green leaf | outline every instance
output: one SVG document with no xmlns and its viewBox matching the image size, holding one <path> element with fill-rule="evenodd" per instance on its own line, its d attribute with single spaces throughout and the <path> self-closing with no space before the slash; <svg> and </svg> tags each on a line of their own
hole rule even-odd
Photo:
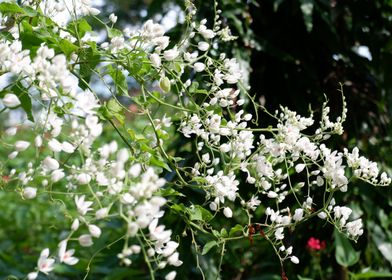
<svg viewBox="0 0 392 280">
<path fill-rule="evenodd" d="M 239 224 L 236 225 L 232 228 L 230 229 L 229 236 L 231 237 L 237 233 L 237 232 L 241 232 L 242 234 L 243 230 L 243 226 Z"/>
<path fill-rule="evenodd" d="M 32 113 L 32 105 L 30 97 L 28 94 L 27 90 L 25 89 L 21 83 L 16 83 L 11 89 L 12 92 L 17 95 L 21 102 L 21 107 L 23 108 L 27 115 L 28 120 L 34 122 L 34 119 Z"/>
<path fill-rule="evenodd" d="M 113 28 L 107 27 L 106 30 L 107 28 L 108 37 L 111 39 L 115 37 L 119 37 L 123 36 L 123 34 L 120 30 Z"/>
<path fill-rule="evenodd" d="M 89 24 L 85 19 L 78 19 L 80 20 L 72 21 L 70 22 L 67 27 L 68 31 L 72 34 L 79 38 L 82 38 L 86 33 L 87 32 L 92 31 L 92 27 Z"/>
<path fill-rule="evenodd" d="M 359 261 L 360 253 L 360 252 L 355 251 L 347 237 L 342 234 L 341 234 L 336 228 L 334 232 L 335 242 L 335 258 L 337 262 L 338 263 L 343 266 L 346 267 L 353 265 Z"/>
<path fill-rule="evenodd" d="M 107 106 L 108 110 L 114 113 L 118 113 L 122 112 L 123 108 L 115 98 L 110 99 L 107 103 Z"/>
<path fill-rule="evenodd" d="M 80 49 L 82 50 L 80 54 L 79 55 L 80 59 L 83 63 L 80 64 L 80 75 L 83 80 L 79 81 L 79 85 L 83 90 L 87 89 L 89 83 L 92 75 L 92 69 L 93 69 L 97 66 L 100 61 L 100 56 L 97 50 L 96 51 L 96 47 L 95 43 L 90 43 L 91 48 L 85 49 Z"/>
<path fill-rule="evenodd" d="M 210 221 L 213 217 L 213 216 L 210 212 L 199 205 L 195 205 L 195 206 L 189 208 L 188 211 L 189 216 L 190 220 L 191 220 Z"/>
<path fill-rule="evenodd" d="M 166 93 L 170 91 L 171 87 L 171 84 L 169 79 L 165 76 L 160 79 L 159 85 L 162 90 L 162 91 Z"/>
<path fill-rule="evenodd" d="M 0 12 L 3 13 L 25 13 L 24 9 L 19 6 L 15 3 L 1 3 L 0 6 Z"/>
<path fill-rule="evenodd" d="M 369 270 L 356 274 L 352 275 L 353 279 L 363 279 L 380 278 L 392 278 L 392 273 L 387 271 L 377 271 Z"/>
<path fill-rule="evenodd" d="M 212 248 L 218 245 L 219 244 L 215 241 L 209 241 L 209 242 L 204 245 L 206 246 L 204 246 L 201 254 L 204 255 L 208 253 Z"/>
<path fill-rule="evenodd" d="M 122 95 L 128 96 L 128 86 L 126 78 L 122 71 L 117 68 L 119 67 L 113 67 L 113 65 L 107 65 L 108 73 L 112 78 L 115 86 L 117 94 Z"/>
<path fill-rule="evenodd" d="M 65 39 L 61 39 L 63 40 L 60 40 L 59 45 L 60 48 L 67 57 L 71 56 L 70 55 L 78 50 L 78 47 L 69 41 Z"/>
</svg>

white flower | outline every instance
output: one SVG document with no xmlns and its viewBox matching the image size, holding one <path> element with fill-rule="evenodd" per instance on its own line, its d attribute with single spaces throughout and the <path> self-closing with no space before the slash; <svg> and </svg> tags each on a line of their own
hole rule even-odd
<svg viewBox="0 0 392 280">
<path fill-rule="evenodd" d="M 42 137 L 39 135 L 35 137 L 34 142 L 34 143 L 36 147 L 41 147 L 43 142 Z"/>
<path fill-rule="evenodd" d="M 12 151 L 14 152 L 11 152 L 8 156 L 9 159 L 13 159 L 16 158 L 17 154 L 18 156 L 18 152 L 16 151 Z"/>
<path fill-rule="evenodd" d="M 14 147 L 15 145 L 15 150 L 19 152 L 22 151 L 26 150 L 30 145 L 30 142 L 24 141 L 16 141 Z"/>
<path fill-rule="evenodd" d="M 199 42 L 198 45 L 198 49 L 202 51 L 207 51 L 210 45 L 206 42 L 202 41 L 203 42 Z"/>
<path fill-rule="evenodd" d="M 159 68 L 161 65 L 161 59 L 158 54 L 154 53 L 150 55 L 150 60 L 153 66 L 157 68 Z"/>
<path fill-rule="evenodd" d="M 278 194 L 277 193 L 273 191 L 269 191 L 267 195 L 269 198 L 274 198 L 278 197 Z"/>
<path fill-rule="evenodd" d="M 54 152 L 60 152 L 62 150 L 62 146 L 60 142 L 56 139 L 55 138 L 51 139 L 48 143 L 49 148 Z"/>
<path fill-rule="evenodd" d="M 58 170 L 54 170 L 51 174 L 51 179 L 53 183 L 55 183 L 59 181 L 66 176 L 65 175 L 65 174 L 62 169 L 56 169 Z"/>
<path fill-rule="evenodd" d="M 194 64 L 194 68 L 196 72 L 201 72 L 205 70 L 205 64 L 201 63 L 202 62 L 198 62 Z"/>
<path fill-rule="evenodd" d="M 326 219 L 327 218 L 327 214 L 324 212 L 320 212 L 318 215 L 319 218 L 322 219 Z"/>
<path fill-rule="evenodd" d="M 73 222 L 71 226 L 71 230 L 74 231 L 78 230 L 80 224 L 79 219 L 76 218 Z"/>
<path fill-rule="evenodd" d="M 231 209 L 229 207 L 225 207 L 223 211 L 224 215 L 228 218 L 231 218 L 233 214 Z"/>
<path fill-rule="evenodd" d="M 173 241 L 169 241 L 166 245 L 162 252 L 162 255 L 165 257 L 167 257 L 174 253 L 176 249 L 179 245 L 178 243 Z"/>
<path fill-rule="evenodd" d="M 109 209 L 107 208 L 103 208 L 99 209 L 98 211 L 96 211 L 95 215 L 96 219 L 102 219 L 107 217 L 108 215 Z"/>
<path fill-rule="evenodd" d="M 303 209 L 299 208 L 297 209 L 296 209 L 293 216 L 293 220 L 297 222 L 302 220 L 303 218 L 303 213 L 304 213 Z"/>
<path fill-rule="evenodd" d="M 171 61 L 178 57 L 179 53 L 179 50 L 178 52 L 177 47 L 175 47 L 172 49 L 164 51 L 163 55 L 164 57 L 167 61 Z"/>
<path fill-rule="evenodd" d="M 5 134 L 9 136 L 14 136 L 17 132 L 17 127 L 9 127 L 9 128 L 5 130 Z"/>
<path fill-rule="evenodd" d="M 66 153 L 73 153 L 75 151 L 75 147 L 70 143 L 65 141 L 66 142 L 64 142 L 60 145 L 62 145 L 62 150 Z"/>
<path fill-rule="evenodd" d="M 100 228 L 98 226 L 94 225 L 89 225 L 88 228 L 91 235 L 92 236 L 96 238 L 99 238 L 101 234 L 102 233 Z"/>
<path fill-rule="evenodd" d="M 176 274 L 176 271 L 172 271 L 165 276 L 165 280 L 174 280 L 176 276 L 177 272 Z"/>
<path fill-rule="evenodd" d="M 72 256 L 74 255 L 75 250 L 73 249 L 67 251 L 66 249 L 67 245 L 67 241 L 65 240 L 64 240 L 60 242 L 59 246 L 59 250 L 58 254 L 60 262 L 62 262 L 69 265 L 74 265 L 80 260 L 77 258 Z"/>
<path fill-rule="evenodd" d="M 179 254 L 180 253 L 176 252 L 172 254 L 167 260 L 169 264 L 177 267 L 182 265 L 183 262 L 179 260 Z"/>
<path fill-rule="evenodd" d="M 284 229 L 285 228 L 282 227 L 278 228 L 275 232 L 275 238 L 279 240 L 283 239 L 284 238 L 284 234 L 283 233 Z"/>
<path fill-rule="evenodd" d="M 32 272 L 27 275 L 28 280 L 35 280 L 38 276 L 38 272 Z"/>
<path fill-rule="evenodd" d="M 77 180 L 80 185 L 84 185 L 88 184 L 91 180 L 91 176 L 90 175 L 85 173 L 82 173 L 77 176 Z"/>
<path fill-rule="evenodd" d="M 85 235 L 81 235 L 78 239 L 79 243 L 82 247 L 89 247 L 93 245 L 93 243 L 91 235 L 87 234 L 83 234 Z"/>
<path fill-rule="evenodd" d="M 299 173 L 303 171 L 306 165 L 304 164 L 297 164 L 295 167 L 296 172 Z"/>
<path fill-rule="evenodd" d="M 5 107 L 11 108 L 19 106 L 21 103 L 19 99 L 15 94 L 9 93 L 7 94 L 6 94 L 2 100 Z"/>
<path fill-rule="evenodd" d="M 113 13 L 111 15 L 110 13 L 109 19 L 113 24 L 117 22 L 118 17 Z"/>
<path fill-rule="evenodd" d="M 52 258 L 48 258 L 49 254 L 49 249 L 47 248 L 42 251 L 38 260 L 38 270 L 43 273 L 46 274 L 47 274 L 54 269 L 54 264 L 55 260 Z"/>
<path fill-rule="evenodd" d="M 291 256 L 290 259 L 292 263 L 297 264 L 299 263 L 299 259 L 295 256 Z"/>
<path fill-rule="evenodd" d="M 77 207 L 77 209 L 80 215 L 84 216 L 88 211 L 92 209 L 92 208 L 89 207 L 94 203 L 90 201 L 85 201 L 85 195 L 83 195 L 80 197 L 76 195 L 75 198 L 75 203 Z"/>
<path fill-rule="evenodd" d="M 60 166 L 58 161 L 50 157 L 46 157 L 42 162 L 42 164 L 43 168 L 50 171 L 58 169 L 59 167 Z"/>
<path fill-rule="evenodd" d="M 27 199 L 31 199 L 35 198 L 37 193 L 37 189 L 32 187 L 26 187 L 25 189 L 24 187 L 23 193 L 23 197 Z"/>
</svg>

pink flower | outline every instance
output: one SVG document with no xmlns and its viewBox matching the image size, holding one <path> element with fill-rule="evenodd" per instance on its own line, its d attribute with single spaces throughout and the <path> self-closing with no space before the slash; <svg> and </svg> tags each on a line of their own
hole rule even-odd
<svg viewBox="0 0 392 280">
<path fill-rule="evenodd" d="M 325 241 L 320 241 L 319 239 L 312 237 L 310 237 L 307 243 L 307 248 L 309 248 L 311 250 L 317 251 L 324 250 L 326 247 L 326 245 Z"/>
</svg>

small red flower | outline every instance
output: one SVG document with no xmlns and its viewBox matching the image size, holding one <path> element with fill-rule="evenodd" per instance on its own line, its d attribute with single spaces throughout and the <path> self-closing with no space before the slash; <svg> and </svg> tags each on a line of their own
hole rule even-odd
<svg viewBox="0 0 392 280">
<path fill-rule="evenodd" d="M 326 242 L 324 241 L 320 241 L 319 239 L 312 237 L 310 237 L 307 243 L 307 248 L 314 251 L 318 251 L 322 250 L 326 248 Z"/>
</svg>

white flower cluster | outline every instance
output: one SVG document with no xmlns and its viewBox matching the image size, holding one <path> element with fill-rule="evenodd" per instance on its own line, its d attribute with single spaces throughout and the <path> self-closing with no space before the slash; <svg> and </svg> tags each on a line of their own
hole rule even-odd
<svg viewBox="0 0 392 280">
<path fill-rule="evenodd" d="M 228 220 L 241 211 L 252 223 L 254 213 L 263 202 L 265 222 L 257 224 L 266 228 L 266 237 L 275 248 L 281 259 L 299 263 L 299 259 L 293 254 L 293 247 L 284 245 L 285 231 L 314 216 L 327 220 L 354 239 L 363 233 L 361 218 L 350 220 L 352 210 L 346 206 L 335 206 L 333 193 L 347 191 L 350 180 L 355 177 L 375 185 L 386 186 L 392 182 L 385 172 L 380 175 L 377 164 L 359 155 L 359 148 L 342 152 L 331 150 L 322 142 L 334 134 L 341 134 L 347 110 L 343 99 L 343 114 L 334 123 L 329 120 L 329 107 L 324 103 L 320 124 L 312 136 L 309 132 L 315 123 L 313 116 L 304 117 L 284 107 L 272 115 L 278 124 L 266 128 L 254 127 L 256 120 L 241 107 L 245 104 L 244 73 L 239 62 L 229 58 L 217 48 L 219 40 L 228 41 L 234 39 L 227 27 L 222 27 L 219 10 L 210 27 L 206 20 L 189 22 L 189 29 L 182 40 L 168 50 L 169 39 L 161 25 L 149 20 L 136 32 L 109 29 L 109 41 L 98 44 L 91 34 L 79 39 L 57 26 L 58 37 L 74 42 L 79 51 L 66 56 L 43 44 L 34 53 L 23 49 L 21 41 L 4 39 L 0 43 L 0 71 L 17 77 L 25 93 L 43 108 L 35 116 L 35 123 L 23 129 L 34 129 L 35 140 L 31 141 L 19 139 L 10 145 L 9 161 L 30 149 L 35 149 L 35 160 L 10 172 L 9 177 L 16 180 L 23 198 L 33 200 L 37 196 L 60 188 L 70 198 L 72 224 L 58 245 L 57 256 L 51 255 L 48 248 L 41 251 L 36 270 L 28 275 L 29 280 L 37 279 L 39 272 L 49 274 L 57 263 L 76 265 L 75 249 L 66 249 L 76 239 L 81 247 L 92 247 L 96 239 L 107 233 L 105 226 L 112 219 L 120 219 L 124 225 L 124 248 L 117 256 L 125 266 L 131 265 L 135 255 L 143 254 L 152 273 L 169 265 L 177 267 L 183 264 L 177 251 L 179 243 L 172 240 L 172 230 L 159 223 L 164 214 L 168 199 L 162 195 L 167 182 L 156 173 L 164 167 L 177 177 L 168 191 L 181 192 L 177 185 L 201 188 L 205 193 L 206 204 L 215 215 L 222 213 Z M 79 88 L 79 76 L 82 53 L 87 50 L 94 52 L 102 59 L 102 81 L 115 67 L 119 74 L 133 77 L 140 85 L 140 91 L 134 99 L 136 109 L 127 108 L 113 97 L 116 107 L 99 99 L 83 79 L 86 89 Z M 169 129 L 176 124 L 181 138 L 195 145 L 197 160 L 190 166 L 165 151 L 176 129 Z M 77 0 L 70 8 L 60 1 L 40 1 L 47 8 L 44 13 L 52 17 L 65 10 L 78 11 L 74 16 L 95 15 L 100 12 L 91 6 L 90 0 Z M 122 114 L 125 110 L 147 120 L 152 125 L 143 127 L 141 137 L 134 135 L 133 128 L 124 126 L 125 135 L 116 125 L 125 121 L 115 117 Z M 24 104 L 20 95 L 10 91 L 1 99 L 5 110 L 9 111 Z M 123 141 L 111 140 L 107 144 L 97 141 L 106 132 L 105 120 Z M 245 181 L 254 189 L 249 195 L 240 193 L 240 184 Z M 6 131 L 7 136 L 21 136 L 15 126 Z M 171 271 L 164 279 L 173 280 L 177 272 Z M 113 13 L 108 19 L 113 25 L 118 19 Z M 150 92 L 158 84 L 162 92 Z M 171 110 L 160 114 L 161 106 Z M 287 206 L 289 195 L 295 203 Z M 213 229 L 203 221 L 203 229 Z M 320 194 L 328 194 L 327 198 L 320 199 Z M 133 143 L 127 142 L 130 135 Z M 152 270 L 150 262 L 156 264 Z M 193 206 L 193 199 L 187 201 Z M 166 117 L 167 112 L 174 114 Z M 155 161 L 161 161 L 153 167 Z"/>
</svg>

